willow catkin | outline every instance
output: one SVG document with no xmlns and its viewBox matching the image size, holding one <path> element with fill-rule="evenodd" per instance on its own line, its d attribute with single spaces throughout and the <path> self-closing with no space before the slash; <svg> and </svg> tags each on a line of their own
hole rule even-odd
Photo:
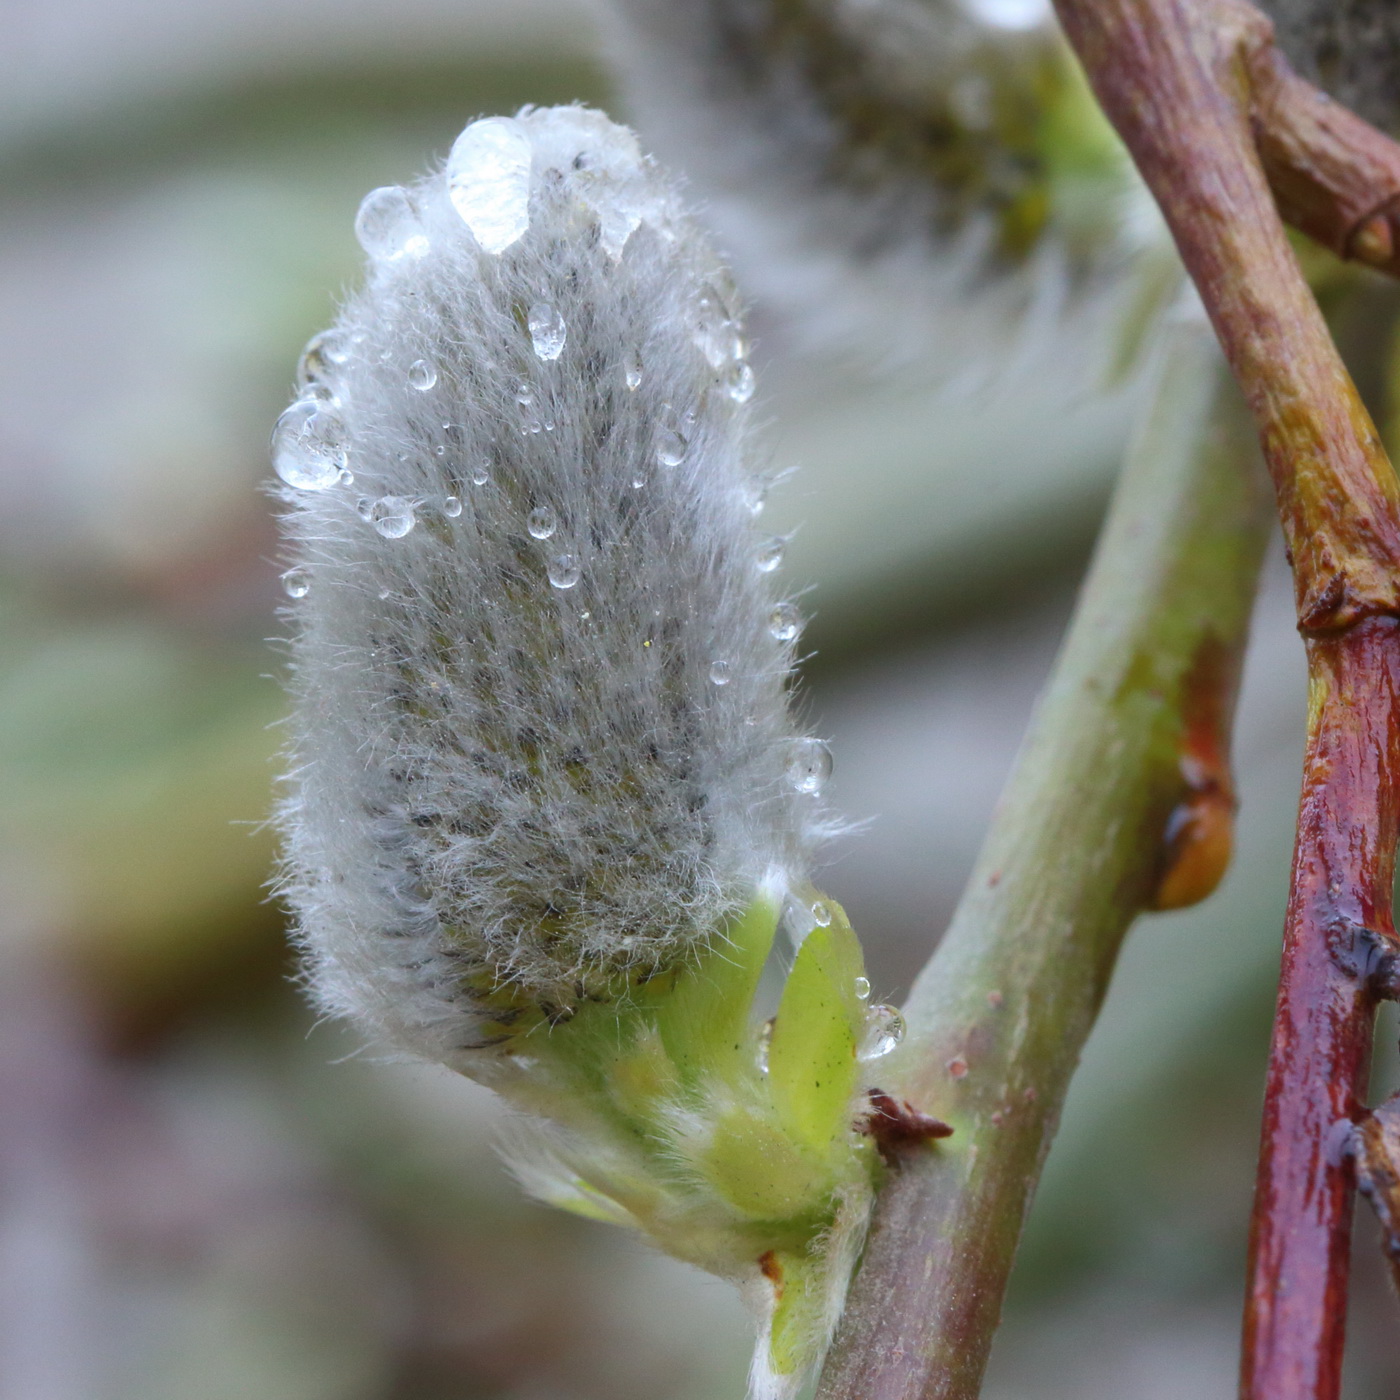
<svg viewBox="0 0 1400 1400">
<path fill-rule="evenodd" d="M 367 281 L 302 359 L 300 397 L 281 419 L 274 443 L 293 600 L 291 790 L 281 809 L 288 898 L 322 1006 L 355 1018 L 391 1045 L 471 1071 L 499 1040 L 502 993 L 556 1021 L 628 978 L 681 963 L 766 882 L 800 883 L 826 820 L 817 794 L 827 753 L 793 724 L 786 691 L 798 621 L 775 582 L 782 544 L 756 527 L 763 490 L 746 421 L 753 383 L 732 285 L 708 241 L 683 212 L 672 182 L 641 155 L 634 135 L 595 112 L 571 106 L 473 123 L 441 172 L 367 197 L 356 229 L 370 257 Z"/>
<path fill-rule="evenodd" d="M 1159 224 L 1042 0 L 599 0 L 622 90 L 646 138 L 693 179 L 747 289 L 773 313 L 786 347 L 806 357 L 832 358 L 861 375 L 898 369 L 952 379 L 997 373 L 1016 355 L 1044 349 L 1069 318 L 1084 318 L 1106 343 L 1141 291 L 1135 253 L 1165 247 Z M 1154 258 L 1150 280 L 1172 281 Z"/>
</svg>

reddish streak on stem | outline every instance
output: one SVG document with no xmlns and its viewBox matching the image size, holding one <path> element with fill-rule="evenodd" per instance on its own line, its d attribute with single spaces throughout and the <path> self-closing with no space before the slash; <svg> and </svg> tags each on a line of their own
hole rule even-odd
<svg viewBox="0 0 1400 1400">
<path fill-rule="evenodd" d="M 1265 1102 L 1259 1184 L 1251 1235 L 1251 1292 L 1247 1309 L 1241 1395 L 1270 1400 L 1338 1395 L 1340 1388 L 1349 1260 L 1349 1226 L 1353 1185 L 1346 1126 L 1362 1115 L 1377 997 L 1369 981 L 1378 957 L 1394 939 L 1390 894 L 1400 806 L 1400 622 L 1376 617 L 1341 634 L 1310 641 L 1314 718 L 1306 759 L 1273 1050 Z"/>
</svg>

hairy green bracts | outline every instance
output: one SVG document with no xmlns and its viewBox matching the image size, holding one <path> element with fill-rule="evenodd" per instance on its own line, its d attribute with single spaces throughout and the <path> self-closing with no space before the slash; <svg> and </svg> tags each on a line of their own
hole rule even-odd
<svg viewBox="0 0 1400 1400">
<path fill-rule="evenodd" d="M 687 967 L 631 985 L 616 1003 L 592 1002 L 556 1027 L 539 1023 L 512 1036 L 492 1084 L 550 1123 L 520 1127 L 507 1153 L 521 1182 L 537 1197 L 582 1215 L 633 1226 L 668 1252 L 739 1284 L 766 1325 L 754 1363 L 754 1394 L 788 1394 L 824 1348 L 841 1308 L 848 1276 L 863 1235 L 878 1159 L 865 1129 L 865 1062 L 894 1047 L 899 1025 L 887 1008 L 869 1006 L 860 945 L 838 905 L 820 902 L 820 922 L 806 935 L 790 965 L 774 1016 L 765 1020 L 757 1000 L 781 915 L 778 898 L 765 892 Z"/>
</svg>

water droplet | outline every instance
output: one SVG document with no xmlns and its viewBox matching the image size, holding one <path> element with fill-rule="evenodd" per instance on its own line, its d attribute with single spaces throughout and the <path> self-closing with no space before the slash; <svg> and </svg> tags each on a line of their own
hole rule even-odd
<svg viewBox="0 0 1400 1400">
<path fill-rule="evenodd" d="M 792 741 L 786 772 L 789 780 L 798 791 L 807 794 L 818 794 L 831 774 L 833 764 L 831 751 L 826 743 L 816 738 L 808 737 Z"/>
<path fill-rule="evenodd" d="M 555 511 L 550 506 L 540 506 L 532 510 L 527 517 L 527 530 L 533 538 L 543 540 L 552 537 L 558 527 L 558 519 Z"/>
<path fill-rule="evenodd" d="M 685 460 L 689 447 L 689 420 L 677 414 L 672 405 L 664 405 L 656 440 L 656 459 L 664 467 L 675 467 Z"/>
<path fill-rule="evenodd" d="M 303 399 L 292 404 L 278 419 L 272 437 L 272 463 L 277 476 L 290 487 L 303 490 L 324 490 L 338 484 L 346 459 L 343 425 L 326 402 Z"/>
<path fill-rule="evenodd" d="M 830 906 L 822 900 L 812 903 L 811 910 L 811 916 L 816 926 L 821 927 L 827 927 L 831 924 L 833 915 Z"/>
<path fill-rule="evenodd" d="M 374 502 L 369 496 L 361 496 L 356 503 L 356 510 L 361 519 L 367 522 L 370 520 Z"/>
<path fill-rule="evenodd" d="M 723 660 L 715 660 L 709 667 L 708 676 L 711 683 L 717 687 L 721 687 L 728 684 L 731 678 L 730 673 L 731 669 L 729 661 Z"/>
<path fill-rule="evenodd" d="M 755 1058 L 757 1067 L 760 1073 L 767 1074 L 769 1070 L 769 1061 L 771 1045 L 776 1018 L 770 1017 L 761 1026 L 758 1033 Z"/>
<path fill-rule="evenodd" d="M 529 309 L 527 324 L 534 351 L 539 359 L 549 361 L 557 359 L 565 346 L 567 335 L 567 326 L 562 316 L 555 307 L 547 303 L 537 303 Z"/>
<path fill-rule="evenodd" d="M 641 490 L 648 484 L 650 478 L 647 472 L 643 468 L 638 468 L 633 474 L 631 480 L 632 489 Z"/>
<path fill-rule="evenodd" d="M 385 186 L 371 191 L 362 201 L 356 216 L 354 228 L 356 237 L 367 254 L 380 261 L 395 262 L 405 257 L 420 258 L 429 251 L 429 245 L 409 192 L 400 186 Z"/>
<path fill-rule="evenodd" d="M 871 985 L 869 979 L 863 976 L 858 976 L 855 980 L 855 991 L 857 998 L 863 1001 L 868 999 L 871 993 Z"/>
<path fill-rule="evenodd" d="M 722 382 L 726 392 L 733 401 L 740 404 L 747 403 L 754 395 L 756 384 L 755 377 L 751 367 L 745 360 L 736 362 L 725 371 Z"/>
<path fill-rule="evenodd" d="M 298 387 L 323 397 L 332 396 L 332 387 L 338 372 L 349 360 L 349 342 L 343 331 L 333 328 L 321 332 L 311 338 L 303 349 L 297 365 L 296 380 Z"/>
<path fill-rule="evenodd" d="M 533 388 L 527 381 L 522 381 L 517 384 L 515 393 L 516 401 L 522 405 L 530 405 L 534 403 L 534 393 Z"/>
<path fill-rule="evenodd" d="M 442 511 L 445 516 L 452 518 L 458 517 L 462 514 L 463 506 L 461 501 L 458 497 L 450 495 L 445 497 L 442 503 Z"/>
<path fill-rule="evenodd" d="M 445 168 L 450 201 L 484 251 L 497 255 L 516 241 L 528 230 L 532 145 L 516 120 L 496 117 L 476 121 L 467 126 L 454 143 Z"/>
<path fill-rule="evenodd" d="M 760 572 L 771 573 L 781 565 L 787 540 L 780 536 L 773 536 L 766 540 L 761 546 L 756 556 L 755 563 Z"/>
<path fill-rule="evenodd" d="M 575 555 L 568 553 L 563 553 L 551 560 L 547 568 L 547 574 L 550 584 L 559 590 L 566 590 L 575 586 L 581 578 L 581 569 Z"/>
<path fill-rule="evenodd" d="M 858 1059 L 862 1062 L 869 1062 L 886 1056 L 895 1050 L 905 1035 L 905 1022 L 897 1008 L 884 1004 L 878 1004 L 869 1008 L 866 1024 L 866 1031 L 858 1053 Z"/>
<path fill-rule="evenodd" d="M 473 485 L 482 486 L 489 481 L 489 472 L 485 462 L 479 462 L 471 468 L 470 478 Z"/>
<path fill-rule="evenodd" d="M 438 378 L 438 373 L 434 364 L 426 359 L 418 359 L 411 364 L 408 371 L 408 381 L 411 387 L 421 392 L 426 392 L 436 385 Z"/>
<path fill-rule="evenodd" d="M 746 348 L 740 328 L 734 319 L 721 293 L 711 285 L 707 285 L 702 291 L 695 305 L 695 319 L 694 342 L 712 368 L 717 370 L 737 359 L 742 359 Z"/>
<path fill-rule="evenodd" d="M 370 508 L 369 521 L 377 533 L 386 538 L 395 539 L 405 537 L 416 525 L 415 503 L 409 498 L 389 495 L 374 501 Z"/>
<path fill-rule="evenodd" d="M 792 642 L 800 634 L 802 618 L 799 611 L 794 604 L 787 602 L 776 605 L 769 616 L 769 631 L 772 637 L 781 642 Z"/>
<path fill-rule="evenodd" d="M 310 588 L 310 577 L 309 572 L 305 567 L 297 566 L 288 570 L 281 575 L 280 579 L 283 590 L 288 597 L 298 599 L 306 596 Z"/>
<path fill-rule="evenodd" d="M 624 361 L 624 381 L 628 391 L 635 391 L 640 387 L 643 377 L 643 369 L 640 357 L 635 351 L 628 351 Z"/>
<path fill-rule="evenodd" d="M 338 484 L 343 485 L 349 485 L 354 483 L 354 474 L 346 467 L 342 467 L 338 474 Z"/>
</svg>

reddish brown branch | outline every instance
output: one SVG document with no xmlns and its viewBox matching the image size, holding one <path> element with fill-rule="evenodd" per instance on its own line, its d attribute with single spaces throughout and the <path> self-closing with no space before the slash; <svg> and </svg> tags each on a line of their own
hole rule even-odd
<svg viewBox="0 0 1400 1400">
<path fill-rule="evenodd" d="M 1339 1394 L 1346 1311 L 1352 1183 L 1349 1165 L 1350 1126 L 1363 1112 L 1377 993 L 1374 977 L 1395 937 L 1390 908 L 1400 784 L 1400 623 L 1378 617 L 1337 636 L 1310 641 L 1314 715 L 1307 755 L 1262 1138 L 1260 1173 L 1251 1236 L 1251 1281 L 1246 1316 L 1242 1394 L 1274 1400 Z"/>
<path fill-rule="evenodd" d="M 1400 749 L 1400 487 L 1285 238 L 1275 194 L 1286 215 L 1339 250 L 1394 266 L 1391 208 L 1400 187 L 1400 153 L 1389 141 L 1303 84 L 1273 51 L 1269 22 L 1239 0 L 1057 0 L 1057 9 L 1098 95 L 1160 205 L 1253 412 L 1274 481 L 1294 574 L 1300 628 L 1309 639 L 1312 712 L 1254 1215 L 1241 1400 L 1334 1400 L 1339 1392 L 1353 1185 L 1347 1143 L 1368 1067 L 1379 967 L 1394 940 L 1390 907 Z"/>
</svg>

